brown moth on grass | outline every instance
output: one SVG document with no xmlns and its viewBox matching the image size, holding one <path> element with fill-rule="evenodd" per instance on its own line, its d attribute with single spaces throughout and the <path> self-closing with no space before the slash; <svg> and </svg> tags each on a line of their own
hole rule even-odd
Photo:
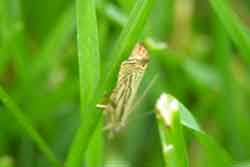
<svg viewBox="0 0 250 167">
<path fill-rule="evenodd" d="M 148 52 L 144 45 L 138 42 L 134 48 L 129 58 L 121 63 L 117 83 L 110 96 L 107 104 L 103 105 L 98 104 L 97 107 L 102 108 L 104 111 L 106 122 L 105 130 L 109 131 L 109 136 L 113 136 L 117 132 L 123 127 L 125 126 L 128 116 L 131 113 L 137 91 L 146 69 L 149 61 L 149 57 Z"/>
</svg>

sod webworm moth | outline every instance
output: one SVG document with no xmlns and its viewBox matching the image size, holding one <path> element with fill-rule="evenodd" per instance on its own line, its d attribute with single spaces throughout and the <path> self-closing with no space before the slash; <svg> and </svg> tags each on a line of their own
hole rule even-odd
<svg viewBox="0 0 250 167">
<path fill-rule="evenodd" d="M 100 108 L 103 108 L 106 120 L 106 124 L 105 129 L 109 131 L 109 135 L 112 136 L 117 132 L 123 127 L 125 126 L 128 116 L 131 112 L 132 105 L 134 104 L 136 94 L 141 81 L 148 64 L 149 60 L 148 52 L 144 45 L 139 43 L 134 48 L 131 54 L 128 59 L 122 62 L 120 66 L 120 70 L 118 75 L 118 79 L 116 85 L 111 94 L 108 100 L 108 103 L 104 105 L 96 105 Z"/>
</svg>

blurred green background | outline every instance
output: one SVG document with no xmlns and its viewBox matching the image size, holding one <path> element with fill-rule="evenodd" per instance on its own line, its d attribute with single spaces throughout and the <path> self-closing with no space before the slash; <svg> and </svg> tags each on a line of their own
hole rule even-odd
<svg viewBox="0 0 250 167">
<path fill-rule="evenodd" d="M 156 80 L 130 119 L 129 124 L 115 140 L 106 141 L 103 149 L 104 161 L 107 167 L 114 163 L 118 164 L 122 167 L 163 167 L 164 165 L 159 136 L 155 119 L 153 112 L 156 100 L 163 91 L 172 94 L 188 107 L 203 129 L 237 161 L 250 161 L 250 139 L 249 126 L 250 116 L 249 109 L 250 87 L 249 83 L 250 43 L 248 26 L 250 17 L 250 0 L 222 0 L 218 1 L 200 0 L 155 0 L 149 17 L 139 40 L 144 41 L 149 45 L 151 61 L 142 83 L 138 96 L 142 95 L 152 79 L 157 76 Z M 45 140 L 62 163 L 65 159 L 77 127 L 79 126 L 79 79 L 76 36 L 75 1 L 65 0 L 0 0 L 0 84 L 18 105 L 24 114 L 31 122 L 33 126 Z M 0 101 L 0 167 L 40 167 L 51 166 L 32 140 L 4 105 Z M 135 2 L 134 0 L 96 0 L 96 5 L 99 41 L 102 71 L 112 58 L 110 53 L 124 25 Z M 190 167 L 212 167 L 209 161 L 205 163 L 206 156 L 195 139 L 189 132 L 185 130 L 185 136 L 188 149 Z"/>
</svg>

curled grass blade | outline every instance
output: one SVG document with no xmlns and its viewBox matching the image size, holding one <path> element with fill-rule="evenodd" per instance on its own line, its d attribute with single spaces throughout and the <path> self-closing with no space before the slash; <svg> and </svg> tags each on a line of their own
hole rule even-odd
<svg viewBox="0 0 250 167">
<path fill-rule="evenodd" d="M 177 166 L 188 167 L 188 161 L 187 154 L 184 137 L 181 123 L 180 118 L 180 114 L 177 101 L 173 98 L 172 97 L 165 94 L 162 94 L 158 100 L 156 106 L 157 111 L 156 115 L 158 119 L 157 119 L 162 146 L 163 156 L 164 154 L 165 163 L 167 167 L 175 167 Z"/>
<path fill-rule="evenodd" d="M 169 98 L 176 101 L 178 108 L 179 113 L 180 111 L 180 120 L 181 124 L 191 130 L 191 131 L 202 146 L 205 150 L 205 152 L 210 161 L 213 166 L 218 167 L 225 167 L 230 166 L 232 165 L 232 161 L 230 156 L 209 136 L 200 128 L 197 122 L 189 110 L 181 103 L 176 99 L 170 95 L 167 95 Z M 165 131 L 168 131 L 168 128 L 165 127 Z M 168 109 L 167 107 L 166 111 Z"/>
</svg>

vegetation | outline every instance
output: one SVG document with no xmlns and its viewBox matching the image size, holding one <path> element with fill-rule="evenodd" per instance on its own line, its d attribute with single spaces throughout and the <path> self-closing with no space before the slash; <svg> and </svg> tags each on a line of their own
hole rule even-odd
<svg viewBox="0 0 250 167">
<path fill-rule="evenodd" d="M 246 167 L 250 165 L 249 103 L 250 89 L 249 83 L 250 43 L 248 27 L 250 4 L 247 0 L 135 0 L 74 0 L 35 1 L 27 0 L 0 0 L 0 167 L 45 167 L 49 166 L 62 167 L 104 167 L 134 167 L 138 166 L 147 167 L 155 166 L 160 167 L 212 167 Z M 143 42 L 149 50 L 150 62 L 139 90 L 134 112 L 130 116 L 128 125 L 112 139 L 107 138 L 104 129 L 105 116 L 95 105 L 106 98 L 116 83 L 120 63 L 128 57 L 133 47 L 138 42 Z"/>
</svg>

